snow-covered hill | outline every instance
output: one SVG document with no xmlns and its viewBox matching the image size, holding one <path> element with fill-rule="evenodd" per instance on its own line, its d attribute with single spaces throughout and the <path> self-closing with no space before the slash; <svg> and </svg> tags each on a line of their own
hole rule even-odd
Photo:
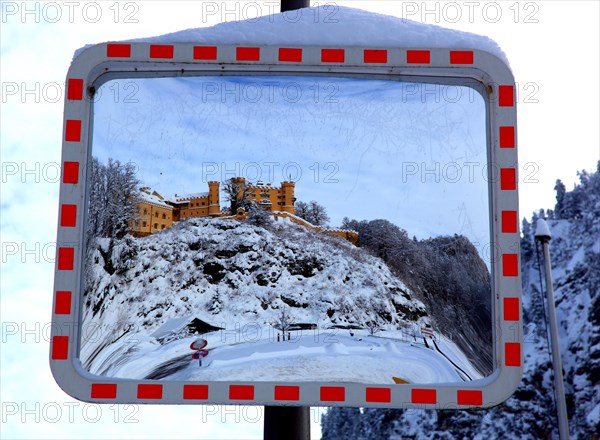
<svg viewBox="0 0 600 440">
<path fill-rule="evenodd" d="M 232 220 L 206 219 L 190 219 L 162 232 L 143 238 L 99 239 L 91 250 L 87 269 L 83 322 L 86 327 L 95 331 L 84 332 L 81 349 L 81 358 L 85 367 L 94 373 L 105 374 L 124 361 L 123 355 L 133 349 L 130 344 L 120 344 L 126 339 L 156 344 L 149 336 L 170 320 L 191 316 L 231 332 L 250 324 L 272 328 L 282 310 L 289 312 L 291 322 L 315 324 L 320 329 L 347 326 L 393 330 L 412 325 L 419 326 L 430 323 L 423 303 L 414 298 L 403 282 L 393 275 L 383 261 L 341 239 L 288 223 L 277 222 L 267 229 Z"/>
<path fill-rule="evenodd" d="M 487 411 L 416 411 L 366 409 L 362 413 L 357 409 L 334 408 L 328 411 L 322 422 L 323 439 L 394 439 L 398 438 L 443 439 L 537 439 L 558 438 L 556 411 L 553 394 L 552 364 L 549 352 L 544 315 L 545 287 L 541 289 L 537 254 L 533 235 L 539 214 L 534 214 L 530 222 L 524 220 L 522 244 L 523 309 L 525 327 L 525 356 L 523 380 L 514 395 L 503 404 Z M 554 210 L 540 211 L 547 217 L 552 235 L 550 242 L 556 305 L 559 328 L 571 438 L 585 440 L 598 437 L 600 428 L 600 161 L 594 174 L 580 173 L 581 182 L 573 191 L 565 193 L 561 182 L 557 182 L 557 204 Z"/>
</svg>

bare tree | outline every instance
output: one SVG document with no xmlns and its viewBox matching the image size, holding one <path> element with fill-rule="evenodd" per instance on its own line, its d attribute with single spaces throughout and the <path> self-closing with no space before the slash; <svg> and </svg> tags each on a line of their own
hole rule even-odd
<svg viewBox="0 0 600 440">
<path fill-rule="evenodd" d="M 366 325 L 369 331 L 369 335 L 373 336 L 376 332 L 380 330 L 380 326 L 374 321 L 371 321 Z"/>
<path fill-rule="evenodd" d="M 295 212 L 295 215 L 306 220 L 308 218 L 309 214 L 309 208 L 308 204 L 302 201 L 297 201 L 295 204 L 294 208 Z"/>
<path fill-rule="evenodd" d="M 273 324 L 274 327 L 284 333 L 288 330 L 292 323 L 290 314 L 286 307 L 282 307 Z"/>
<path fill-rule="evenodd" d="M 225 193 L 226 197 L 230 204 L 230 212 L 232 215 L 236 215 L 239 209 L 249 210 L 251 201 L 250 200 L 251 189 L 245 184 L 245 181 L 232 178 L 223 183 L 222 188 Z"/>
<path fill-rule="evenodd" d="M 324 206 L 313 200 L 307 204 L 307 203 L 300 201 L 296 202 L 295 207 L 295 213 L 298 217 L 302 218 L 307 221 L 314 225 L 319 226 L 326 226 L 330 219 Z"/>
<path fill-rule="evenodd" d="M 310 222 L 317 226 L 326 226 L 330 219 L 328 215 L 325 207 L 313 200 L 309 205 L 309 210 L 311 219 Z"/>
</svg>

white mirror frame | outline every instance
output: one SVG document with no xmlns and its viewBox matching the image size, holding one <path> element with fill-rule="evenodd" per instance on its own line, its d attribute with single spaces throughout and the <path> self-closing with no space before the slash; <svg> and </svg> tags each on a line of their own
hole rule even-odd
<svg viewBox="0 0 600 440">
<path fill-rule="evenodd" d="M 450 409 L 482 408 L 498 405 L 512 395 L 521 380 L 523 366 L 523 334 L 521 309 L 520 240 L 518 205 L 518 172 L 516 126 L 516 87 L 511 71 L 505 63 L 490 53 L 479 50 L 432 49 L 306 46 L 302 47 L 263 46 L 249 47 L 226 45 L 127 43 L 103 43 L 85 49 L 74 59 L 68 73 L 64 113 L 62 158 L 50 360 L 51 370 L 59 386 L 68 394 L 82 401 L 101 403 L 220 404 Z M 92 96 L 101 84 L 115 77 L 125 78 L 224 74 L 251 75 L 306 75 L 329 76 L 352 75 L 374 78 L 396 77 L 414 80 L 420 78 L 443 82 L 480 84 L 487 104 L 488 157 L 497 174 L 489 179 L 491 237 L 492 241 L 492 313 L 494 349 L 494 373 L 482 379 L 458 384 L 369 384 L 345 382 L 199 382 L 132 380 L 93 375 L 84 369 L 78 357 L 81 326 L 83 258 L 87 171 L 91 156 Z"/>
</svg>

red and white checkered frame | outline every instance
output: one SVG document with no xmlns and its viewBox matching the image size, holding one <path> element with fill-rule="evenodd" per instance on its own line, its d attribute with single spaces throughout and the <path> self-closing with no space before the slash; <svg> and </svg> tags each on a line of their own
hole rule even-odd
<svg viewBox="0 0 600 440">
<path fill-rule="evenodd" d="M 514 77 L 505 63 L 493 55 L 482 50 L 418 49 L 391 47 L 306 47 L 209 45 L 195 44 L 107 43 L 87 48 L 75 58 L 68 72 L 64 120 L 59 216 L 50 363 L 54 377 L 65 392 L 80 400 L 101 403 L 226 404 L 316 406 L 352 406 L 356 407 L 458 409 L 494 406 L 507 399 L 515 390 L 521 378 L 523 368 L 519 223 L 518 218 L 516 110 Z M 495 371 L 484 379 L 470 382 L 446 384 L 381 384 L 302 382 L 198 382 L 130 380 L 96 376 L 83 369 L 78 356 L 78 345 L 81 322 L 82 274 L 87 171 L 90 157 L 92 104 L 88 93 L 106 81 L 107 74 L 123 78 L 146 76 L 177 76 L 185 73 L 195 75 L 218 75 L 225 73 L 256 75 L 282 74 L 314 75 L 407 76 L 411 81 L 426 80 L 478 82 L 486 92 L 488 135 L 488 156 L 499 174 L 490 180 L 490 210 L 494 256 L 492 271 Z"/>
</svg>

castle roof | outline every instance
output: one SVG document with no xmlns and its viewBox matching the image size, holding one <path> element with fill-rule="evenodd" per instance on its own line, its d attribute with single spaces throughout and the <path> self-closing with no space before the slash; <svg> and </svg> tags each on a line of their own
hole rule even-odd
<svg viewBox="0 0 600 440">
<path fill-rule="evenodd" d="M 209 192 L 198 192 L 200 193 L 196 193 L 186 194 L 180 195 L 176 194 L 170 197 L 169 197 L 168 201 L 176 203 L 186 202 L 191 200 L 193 199 L 204 198 L 209 196 Z"/>
<path fill-rule="evenodd" d="M 172 206 L 168 205 L 160 195 L 156 195 L 159 193 L 150 194 L 146 188 L 141 189 L 137 195 L 137 197 L 140 201 L 155 205 L 166 208 L 172 209 Z"/>
</svg>

